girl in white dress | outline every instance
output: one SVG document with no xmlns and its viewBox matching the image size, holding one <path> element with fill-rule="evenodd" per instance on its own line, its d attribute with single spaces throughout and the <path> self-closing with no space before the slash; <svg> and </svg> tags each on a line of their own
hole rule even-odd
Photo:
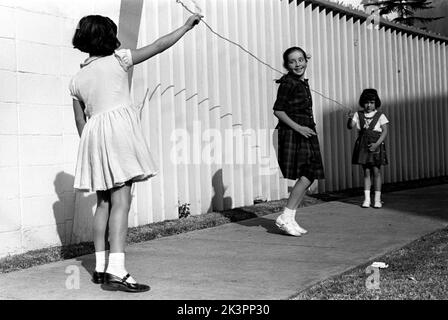
<svg viewBox="0 0 448 320">
<path fill-rule="evenodd" d="M 142 62 L 164 51 L 173 45 L 199 22 L 202 16 L 198 14 L 191 15 L 183 26 L 157 40 L 151 44 L 135 50 L 125 49 L 116 50 L 120 45 L 117 35 L 117 26 L 111 19 L 97 15 L 86 16 L 80 20 L 72 42 L 74 47 L 89 54 L 89 58 L 81 64 L 81 68 L 70 82 L 70 92 L 72 97 L 76 124 L 80 138 L 75 177 L 74 188 L 79 191 L 95 191 L 97 195 L 97 206 L 94 218 L 94 241 L 96 260 L 96 265 L 92 281 L 96 283 L 102 283 L 104 289 L 132 292 L 141 292 L 149 290 L 149 286 L 137 283 L 126 271 L 124 255 L 128 224 L 128 217 L 131 201 L 131 187 L 133 182 L 145 180 L 157 173 L 157 169 L 143 136 L 137 110 L 131 104 L 128 80 L 128 71 L 131 66 Z M 106 256 L 108 247 L 110 249 L 109 260 L 106 270 Z"/>
</svg>

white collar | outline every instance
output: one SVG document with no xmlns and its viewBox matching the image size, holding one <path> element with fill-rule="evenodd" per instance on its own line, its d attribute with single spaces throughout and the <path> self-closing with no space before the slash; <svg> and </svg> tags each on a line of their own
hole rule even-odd
<svg viewBox="0 0 448 320">
<path fill-rule="evenodd" d="M 86 66 L 92 62 L 99 59 L 99 58 L 103 58 L 105 56 L 91 56 L 87 58 L 84 62 L 80 64 L 81 69 L 82 68 Z"/>
</svg>

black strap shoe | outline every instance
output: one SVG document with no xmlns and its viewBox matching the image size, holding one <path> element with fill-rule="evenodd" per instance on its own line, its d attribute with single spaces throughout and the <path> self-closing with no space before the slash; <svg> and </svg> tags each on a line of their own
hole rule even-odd
<svg viewBox="0 0 448 320">
<path fill-rule="evenodd" d="M 92 278 L 92 282 L 94 282 L 96 284 L 103 284 L 104 282 L 105 273 L 104 272 L 100 272 L 94 271 Z"/>
<path fill-rule="evenodd" d="M 149 291 L 150 287 L 147 285 L 135 283 L 130 283 L 126 281 L 130 276 L 128 273 L 125 277 L 121 278 L 109 273 L 105 273 L 104 282 L 102 286 L 103 290 L 113 291 L 136 292 L 142 292 Z"/>
</svg>

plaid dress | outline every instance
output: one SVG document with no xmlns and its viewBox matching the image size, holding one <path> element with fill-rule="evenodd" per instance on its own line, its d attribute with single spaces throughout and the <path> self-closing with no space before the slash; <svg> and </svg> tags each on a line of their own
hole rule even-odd
<svg viewBox="0 0 448 320">
<path fill-rule="evenodd" d="M 295 131 L 280 120 L 276 128 L 278 131 L 278 150 L 277 155 L 280 168 L 284 178 L 295 180 L 304 176 L 311 181 L 324 178 L 324 173 L 321 154 L 317 135 L 307 138 Z M 299 76 L 289 73 L 278 80 L 280 84 L 277 96 L 273 109 L 276 111 L 284 111 L 292 120 L 300 125 L 310 128 L 316 132 L 316 126 L 313 116 L 311 92 L 308 84 L 308 80 L 300 80 Z"/>
</svg>

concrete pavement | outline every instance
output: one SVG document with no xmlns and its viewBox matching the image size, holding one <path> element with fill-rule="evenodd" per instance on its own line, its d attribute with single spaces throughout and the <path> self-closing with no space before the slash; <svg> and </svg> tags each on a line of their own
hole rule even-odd
<svg viewBox="0 0 448 320">
<path fill-rule="evenodd" d="M 177 299 L 239 299 L 287 299 L 309 286 L 406 244 L 423 235 L 448 225 L 448 184 L 383 194 L 384 209 L 360 209 L 361 198 L 353 198 L 342 201 L 334 201 L 299 209 L 298 222 L 309 230 L 308 234 L 298 238 L 280 234 L 273 223 L 278 213 L 239 222 L 158 239 L 127 246 L 127 268 L 136 280 L 151 285 L 151 291 L 137 294 L 105 291 L 90 281 L 94 265 L 94 254 L 0 275 L 0 299 Z"/>
</svg>

